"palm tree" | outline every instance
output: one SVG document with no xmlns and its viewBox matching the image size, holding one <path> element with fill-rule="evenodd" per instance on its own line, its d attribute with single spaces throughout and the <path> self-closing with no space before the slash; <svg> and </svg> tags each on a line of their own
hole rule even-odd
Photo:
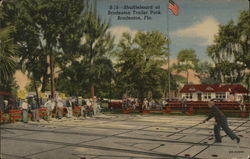
<svg viewBox="0 0 250 159">
<path fill-rule="evenodd" d="M 189 82 L 189 70 L 193 70 L 196 71 L 198 63 L 198 59 L 196 54 L 194 50 L 192 49 L 184 49 L 179 52 L 177 56 L 177 60 L 178 64 L 175 66 L 177 70 L 177 72 L 180 72 L 185 71 L 186 73 L 186 81 L 187 79 L 186 84 L 190 83 Z"/>
<path fill-rule="evenodd" d="M 13 42 L 13 40 L 10 36 L 11 31 L 12 32 L 14 28 L 12 27 L 9 27 L 5 28 L 1 28 L 0 31 L 0 81 L 4 82 L 12 77 L 14 72 L 15 72 L 16 66 L 15 56 L 17 52 L 17 44 L 16 46 Z"/>
<path fill-rule="evenodd" d="M 94 88 L 95 82 L 93 79 L 96 73 L 97 75 L 98 73 L 95 68 L 96 67 L 95 62 L 98 58 L 107 56 L 107 53 L 111 51 L 113 48 L 113 43 L 114 39 L 108 31 L 108 29 L 110 26 L 110 18 L 109 20 L 105 20 L 103 21 L 99 15 L 98 15 L 96 7 L 96 6 L 95 2 L 94 4 L 89 6 L 89 10 L 86 11 L 84 17 L 85 21 L 84 32 L 85 44 L 83 45 L 84 51 L 84 55 L 85 59 L 84 63 L 86 63 L 89 67 L 89 76 L 90 74 L 89 80 L 90 78 L 89 83 L 91 90 L 91 97 L 95 96 L 94 95 Z"/>
</svg>

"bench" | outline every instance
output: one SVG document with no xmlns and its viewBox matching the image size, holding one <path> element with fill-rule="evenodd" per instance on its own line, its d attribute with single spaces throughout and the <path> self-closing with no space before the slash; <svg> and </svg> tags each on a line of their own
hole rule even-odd
<svg viewBox="0 0 250 159">
<path fill-rule="evenodd" d="M 126 114 L 134 112 L 134 109 L 132 107 L 128 107 L 130 108 L 124 109 L 123 108 L 122 113 Z"/>
<path fill-rule="evenodd" d="M 189 110 L 189 108 L 188 104 L 186 108 L 184 108 L 181 103 L 182 102 L 170 102 L 166 105 L 165 110 L 165 114 L 168 114 L 174 112 L 183 112 L 189 115 L 190 115 L 190 111 L 192 110 Z"/>
<path fill-rule="evenodd" d="M 47 111 L 47 109 L 45 108 L 40 108 L 38 109 L 39 117 L 42 117 L 43 118 L 48 116 Z"/>
<path fill-rule="evenodd" d="M 22 109 L 12 109 L 10 110 L 9 111 L 9 116 L 10 122 L 14 122 L 13 123 L 18 119 L 20 119 L 21 121 L 22 117 Z"/>
<path fill-rule="evenodd" d="M 17 119 L 22 120 L 23 116 L 22 113 L 23 115 L 22 111 L 24 110 L 20 109 L 11 109 L 13 110 L 9 110 L 9 118 L 10 122 L 13 122 L 14 123 Z M 43 117 L 41 118 L 47 117 L 47 109 L 45 108 L 41 108 L 37 109 L 38 111 L 38 113 L 39 117 Z M 31 118 L 32 116 L 32 114 L 28 113 L 28 118 Z"/>
<path fill-rule="evenodd" d="M 82 106 L 74 106 L 74 108 L 72 114 L 73 112 L 73 116 L 79 117 L 81 113 L 81 110 Z"/>
<path fill-rule="evenodd" d="M 9 120 L 9 117 L 4 116 L 7 114 L 4 114 L 0 109 L 0 124 L 3 123 L 4 123 Z"/>
</svg>

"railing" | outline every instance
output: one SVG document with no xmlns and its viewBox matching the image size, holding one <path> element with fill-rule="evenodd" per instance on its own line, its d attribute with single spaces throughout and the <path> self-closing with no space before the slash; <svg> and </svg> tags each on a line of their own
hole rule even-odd
<svg viewBox="0 0 250 159">
<path fill-rule="evenodd" d="M 182 111 L 183 113 L 185 110 L 185 113 L 191 115 L 194 113 L 206 113 L 210 112 L 210 108 L 208 106 L 208 102 L 202 101 L 190 101 L 188 102 L 184 103 L 186 104 L 179 102 L 170 102 L 166 105 L 166 109 L 169 113 L 174 112 Z M 239 116 L 245 117 L 249 114 L 250 110 L 250 103 L 246 103 L 244 106 L 244 108 L 240 109 L 240 104 L 236 102 L 215 102 L 215 105 L 222 111 L 226 113 L 237 113 L 241 115 Z"/>
</svg>

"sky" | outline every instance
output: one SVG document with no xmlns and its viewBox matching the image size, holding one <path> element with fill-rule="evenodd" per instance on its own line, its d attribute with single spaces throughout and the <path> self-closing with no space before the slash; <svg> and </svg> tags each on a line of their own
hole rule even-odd
<svg viewBox="0 0 250 159">
<path fill-rule="evenodd" d="M 208 59 L 206 50 L 209 45 L 213 44 L 214 35 L 218 33 L 219 25 L 222 24 L 226 24 L 231 20 L 237 21 L 241 10 L 248 10 L 248 0 L 173 0 L 179 7 L 179 15 L 175 17 L 168 8 L 168 0 L 96 0 L 97 8 L 100 16 L 104 19 L 111 19 L 111 26 L 109 30 L 116 38 L 115 42 L 117 43 L 121 37 L 123 32 L 129 32 L 133 37 L 138 30 L 147 31 L 157 30 L 161 32 L 166 36 L 169 35 L 171 43 L 170 46 L 170 50 L 171 58 L 175 58 L 180 50 L 185 49 L 194 49 L 200 60 L 204 60 Z M 118 16 L 125 17 L 137 17 L 142 18 L 134 20 L 121 18 L 119 20 Z M 133 9 L 134 6 L 140 6 L 144 9 L 136 8 L 138 9 Z M 121 16 L 117 12 L 124 12 Z M 148 16 L 151 18 L 146 18 L 143 16 Z M 124 8 L 127 6 L 131 8 Z"/>
</svg>

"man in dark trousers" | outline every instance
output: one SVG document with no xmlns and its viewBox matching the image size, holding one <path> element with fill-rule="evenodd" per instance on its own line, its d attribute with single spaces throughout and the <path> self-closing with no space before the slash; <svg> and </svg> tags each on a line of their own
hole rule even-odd
<svg viewBox="0 0 250 159">
<path fill-rule="evenodd" d="M 215 105 L 214 101 L 210 101 L 209 100 L 208 105 L 211 110 L 211 112 L 208 116 L 202 123 L 204 123 L 214 117 L 215 119 L 216 124 L 214 126 L 214 130 L 215 142 L 220 143 L 221 143 L 220 129 L 222 128 L 227 135 L 233 140 L 236 139 L 237 143 L 241 142 L 240 141 L 240 138 L 237 136 L 235 134 L 228 126 L 227 120 L 223 112 L 219 110 L 220 109 L 216 106 Z"/>
<path fill-rule="evenodd" d="M 31 107 L 32 117 L 32 121 L 38 121 L 39 123 L 39 110 L 38 112 L 39 107 L 35 99 L 33 98 L 35 97 L 31 98 L 30 107 Z"/>
</svg>

